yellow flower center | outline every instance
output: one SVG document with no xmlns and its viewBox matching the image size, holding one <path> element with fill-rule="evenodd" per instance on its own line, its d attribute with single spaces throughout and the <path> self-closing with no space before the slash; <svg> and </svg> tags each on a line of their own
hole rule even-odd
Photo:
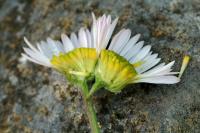
<svg viewBox="0 0 200 133">
<path fill-rule="evenodd" d="M 115 93 L 120 92 L 122 88 L 123 88 L 133 80 L 133 79 L 137 74 L 136 69 L 135 71 L 134 66 L 137 66 L 141 64 L 141 62 L 132 65 L 125 59 L 119 55 L 112 51 L 108 50 L 103 50 L 101 51 L 99 57 L 95 48 L 78 48 L 66 53 L 60 53 L 59 57 L 54 55 L 52 59 L 51 60 L 53 67 L 62 73 L 66 75 L 67 79 L 75 83 L 81 83 L 81 81 L 90 80 L 96 78 L 100 87 L 104 87 L 110 91 Z"/>
<path fill-rule="evenodd" d="M 106 88 L 107 89 L 112 92 L 114 92 L 116 93 L 121 91 L 121 89 L 131 82 L 133 78 L 137 75 L 137 73 L 132 64 L 131 64 L 125 59 L 119 55 L 112 51 L 106 50 L 102 50 L 100 54 L 100 55 L 97 66 L 95 70 L 95 75 L 99 82 L 100 81 L 104 83 Z"/>
<path fill-rule="evenodd" d="M 97 60 L 97 54 L 95 49 L 93 48 L 78 48 L 64 54 L 62 52 L 59 56 L 55 56 L 55 54 L 51 60 L 51 62 L 54 68 L 69 77 L 66 78 L 72 78 L 72 80 L 83 80 L 86 78 L 92 78 Z"/>
</svg>

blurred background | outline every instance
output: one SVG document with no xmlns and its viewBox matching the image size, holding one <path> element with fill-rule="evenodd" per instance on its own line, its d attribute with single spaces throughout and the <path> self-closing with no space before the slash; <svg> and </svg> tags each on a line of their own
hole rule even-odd
<svg viewBox="0 0 200 133">
<path fill-rule="evenodd" d="M 113 19 L 119 15 L 119 21 L 115 33 L 122 28 L 130 28 L 132 31 L 132 36 L 140 32 L 142 40 L 147 44 L 152 45 L 153 51 L 157 52 L 163 59 L 162 61 L 168 62 L 173 60 L 177 61 L 174 68 L 178 72 L 183 58 L 185 54 L 190 55 L 192 59 L 182 78 L 181 82 L 175 85 L 163 85 L 141 84 L 127 86 L 121 93 L 116 95 L 104 90 L 100 90 L 93 98 L 102 132 L 109 133 L 131 133 L 135 132 L 144 133 L 195 133 L 200 132 L 200 0 L 64 0 L 0 0 L 0 133 L 60 133 L 89 132 L 89 126 L 87 121 L 87 117 L 82 106 L 82 99 L 78 89 L 68 85 L 67 81 L 59 74 L 52 70 L 29 62 L 21 58 L 22 47 L 26 45 L 23 40 L 24 35 L 34 44 L 38 41 L 51 37 L 55 39 L 60 39 L 61 33 L 69 34 L 74 31 L 77 32 L 79 28 L 83 26 L 88 27 L 91 23 L 91 12 L 93 12 L 98 16 L 105 14 L 111 14 Z"/>
</svg>

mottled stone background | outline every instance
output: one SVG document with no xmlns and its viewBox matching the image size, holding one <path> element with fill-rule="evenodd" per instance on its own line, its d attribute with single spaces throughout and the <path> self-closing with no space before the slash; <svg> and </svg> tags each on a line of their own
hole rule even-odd
<svg viewBox="0 0 200 133">
<path fill-rule="evenodd" d="M 160 54 L 164 61 L 168 62 L 172 60 L 176 60 L 175 70 L 179 70 L 183 56 L 188 53 L 192 59 L 187 69 L 182 78 L 181 82 L 175 85 L 162 85 L 142 84 L 132 85 L 127 87 L 119 94 L 115 95 L 104 90 L 100 91 L 93 97 L 102 131 L 106 133 L 131 133 L 135 132 L 146 133 L 200 133 L 200 0 L 90 0 L 67 0 L 63 1 L 59 0 L 0 0 L 0 133 L 71 133 L 90 132 L 86 115 L 82 106 L 82 99 L 78 89 L 68 85 L 66 80 L 60 74 L 47 68 L 28 62 L 23 61 L 20 54 L 25 43 L 23 41 L 23 36 L 26 36 L 32 42 L 45 39 L 49 36 L 56 39 L 60 39 L 60 33 L 68 33 L 76 31 L 82 26 L 88 26 L 91 22 L 91 12 L 100 15 L 107 13 L 111 14 L 114 19 L 118 15 L 120 18 L 115 32 L 123 28 L 130 28 L 133 36 L 137 33 L 142 33 L 142 38 L 147 44 L 151 44 L 154 51 Z"/>
</svg>

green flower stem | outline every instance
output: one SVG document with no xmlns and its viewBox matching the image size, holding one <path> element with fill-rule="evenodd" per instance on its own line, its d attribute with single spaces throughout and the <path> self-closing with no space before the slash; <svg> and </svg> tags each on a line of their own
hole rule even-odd
<svg viewBox="0 0 200 133">
<path fill-rule="evenodd" d="M 100 132 L 97 120 L 95 111 L 93 105 L 91 98 L 87 98 L 87 97 L 89 93 L 88 87 L 86 82 L 85 81 L 82 85 L 82 89 L 84 102 L 86 108 L 87 116 L 88 116 L 91 129 L 91 132 L 94 133 L 98 133 Z"/>
<path fill-rule="evenodd" d="M 102 83 L 98 81 L 96 81 L 93 85 L 90 91 L 87 96 L 87 100 L 88 99 L 98 90 L 102 87 Z"/>
</svg>

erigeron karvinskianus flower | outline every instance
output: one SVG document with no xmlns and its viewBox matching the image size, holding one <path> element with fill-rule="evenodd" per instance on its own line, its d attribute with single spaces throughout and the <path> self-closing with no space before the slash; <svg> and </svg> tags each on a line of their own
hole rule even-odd
<svg viewBox="0 0 200 133">
<path fill-rule="evenodd" d="M 180 81 L 180 77 L 174 76 L 180 72 L 171 72 L 175 61 L 173 61 L 167 64 L 158 62 L 162 59 L 158 58 L 158 54 L 153 53 L 151 50 L 151 46 L 149 45 L 144 46 L 144 42 L 139 40 L 140 35 L 138 34 L 132 37 L 131 36 L 131 31 L 128 29 L 123 29 L 116 34 L 109 43 L 111 36 L 117 23 L 118 18 L 111 22 L 111 16 L 104 15 L 96 19 L 93 13 L 93 21 L 91 31 L 85 28 L 81 28 L 78 33 L 78 37 L 75 33 L 70 34 L 70 38 L 64 34 L 61 35 L 61 41 L 56 41 L 50 38 L 45 41 L 41 41 L 35 48 L 25 37 L 25 41 L 30 48 L 24 48 L 25 54 L 21 54 L 29 60 L 38 64 L 54 68 L 66 75 L 67 78 L 75 84 L 82 81 L 95 79 L 96 82 L 91 90 L 90 94 L 92 94 L 98 89 L 104 87 L 110 91 L 115 92 L 120 92 L 127 84 L 144 82 L 148 83 L 163 84 L 172 84 L 176 83 Z M 186 61 L 183 66 L 187 65 L 188 61 Z M 181 71 L 181 76 L 185 68 L 185 67 Z"/>
<path fill-rule="evenodd" d="M 47 37 L 47 41 L 42 41 L 33 46 L 25 37 L 24 39 L 29 48 L 24 48 L 25 53 L 21 55 L 34 63 L 53 68 L 65 75 L 69 81 L 81 88 L 91 129 L 92 133 L 99 133 L 99 125 L 97 121 L 91 98 L 89 97 L 100 88 L 105 88 L 110 91 L 116 93 L 121 91 L 127 84 L 146 82 L 146 83 L 167 84 L 173 84 L 179 82 L 182 74 L 184 71 L 189 61 L 189 57 L 185 56 L 180 72 L 171 72 L 174 61 L 167 64 L 158 62 L 162 59 L 158 58 L 158 54 L 153 54 L 150 45 L 143 46 L 144 42 L 139 40 L 140 34 L 131 37 L 131 31 L 128 29 L 123 29 L 116 34 L 111 41 L 111 36 L 117 23 L 118 18 L 111 22 L 111 16 L 104 15 L 96 19 L 93 13 L 93 20 L 91 30 L 84 28 L 80 29 L 77 36 L 74 32 L 69 37 L 63 33 L 61 36 L 61 41 L 57 41 Z M 87 85 L 88 81 L 95 81 L 91 89 L 89 90 Z M 179 73 L 179 77 L 174 75 Z"/>
</svg>

